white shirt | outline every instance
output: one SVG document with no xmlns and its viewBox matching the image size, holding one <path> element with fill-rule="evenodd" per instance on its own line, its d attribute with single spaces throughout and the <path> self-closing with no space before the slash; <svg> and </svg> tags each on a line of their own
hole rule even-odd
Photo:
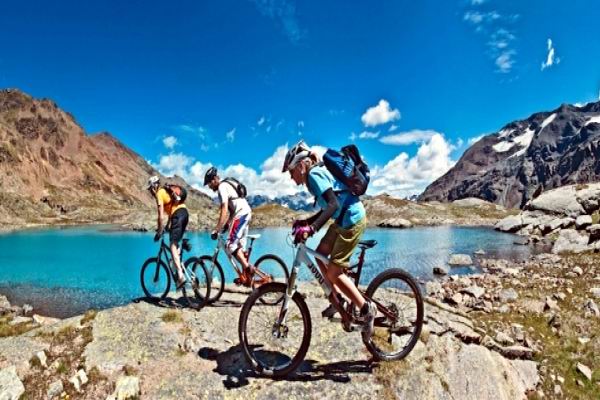
<svg viewBox="0 0 600 400">
<path fill-rule="evenodd" d="M 221 181 L 218 188 L 218 195 L 220 204 L 227 204 L 229 212 L 229 219 L 231 220 L 236 219 L 243 215 L 251 215 L 251 209 L 246 199 L 244 198 L 239 198 L 237 193 L 234 188 L 235 184 L 234 182 L 230 183 Z"/>
</svg>

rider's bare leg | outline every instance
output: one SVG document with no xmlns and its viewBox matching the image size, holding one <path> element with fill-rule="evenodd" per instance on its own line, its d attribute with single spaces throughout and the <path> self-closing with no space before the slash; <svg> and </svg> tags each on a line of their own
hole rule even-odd
<svg viewBox="0 0 600 400">
<path fill-rule="evenodd" d="M 365 303 L 365 301 L 362 295 L 355 285 L 353 281 L 344 273 L 344 270 L 334 263 L 330 263 L 327 267 L 327 277 L 334 285 L 340 291 L 347 297 L 351 300 L 354 305 L 359 309 L 361 309 Z"/>
<path fill-rule="evenodd" d="M 327 243 L 321 242 L 318 246 L 316 250 L 317 253 L 327 256 L 331 253 L 331 246 Z M 324 276 L 328 276 L 328 269 L 327 265 L 320 260 L 321 259 L 316 258 L 317 263 L 321 271 Z M 341 295 L 342 292 L 335 282 L 330 280 L 332 284 L 332 288 L 336 294 Z"/>
<path fill-rule="evenodd" d="M 172 257 L 177 270 L 178 280 L 178 284 L 182 282 L 185 278 L 181 264 L 180 249 L 177 245 L 177 243 L 171 243 L 170 248 Z"/>
<path fill-rule="evenodd" d="M 244 270 L 246 270 L 251 267 L 250 266 L 248 260 L 247 260 L 243 250 L 242 247 L 238 247 L 238 248 L 233 254 L 235 258 L 239 261 L 242 266 Z"/>
</svg>

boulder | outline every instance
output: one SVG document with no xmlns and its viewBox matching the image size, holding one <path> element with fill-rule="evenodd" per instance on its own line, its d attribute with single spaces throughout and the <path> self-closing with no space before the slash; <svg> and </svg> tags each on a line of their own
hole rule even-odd
<svg viewBox="0 0 600 400">
<path fill-rule="evenodd" d="M 485 294 L 485 289 L 481 287 L 476 285 L 472 285 L 472 286 L 462 289 L 461 292 L 470 295 L 476 299 L 478 299 Z"/>
<path fill-rule="evenodd" d="M 587 227 L 586 230 L 589 233 L 590 237 L 590 243 L 598 241 L 600 238 L 600 224 L 594 224 Z"/>
<path fill-rule="evenodd" d="M 575 226 L 576 224 L 576 229 L 581 230 L 586 228 L 591 225 L 592 225 L 592 217 L 589 215 L 581 215 L 576 218 Z"/>
<path fill-rule="evenodd" d="M 11 307 L 11 305 L 6 296 L 2 295 L 0 295 L 0 311 L 3 310 L 9 310 Z"/>
<path fill-rule="evenodd" d="M 580 363 L 577 363 L 576 367 L 577 371 L 578 371 L 582 374 L 590 381 L 592 380 L 592 371 L 589 367 L 584 364 Z"/>
<path fill-rule="evenodd" d="M 560 231 L 558 238 L 554 244 L 552 249 L 552 253 L 557 254 L 567 252 L 571 252 L 575 253 L 582 252 L 588 250 L 589 237 L 586 233 L 581 233 L 573 229 L 567 229 Z"/>
<path fill-rule="evenodd" d="M 452 254 L 448 263 L 449 265 L 462 266 L 468 265 L 472 265 L 474 263 L 473 262 L 470 256 L 466 254 Z"/>
<path fill-rule="evenodd" d="M 11 366 L 0 370 L 0 399 L 5 400 L 19 400 L 21 396 L 25 391 L 23 384 L 19 378 L 17 374 L 15 366 Z"/>
<path fill-rule="evenodd" d="M 495 229 L 500 231 L 513 233 L 518 231 L 525 226 L 522 219 L 520 215 L 511 215 L 499 221 L 495 225 Z"/>
<path fill-rule="evenodd" d="M 585 304 L 584 306 L 585 312 L 585 314 L 589 314 L 596 317 L 600 317 L 600 311 L 598 307 L 595 302 L 591 299 L 588 299 Z"/>
<path fill-rule="evenodd" d="M 445 266 L 437 266 L 433 268 L 433 273 L 437 275 L 447 275 L 448 273 L 448 268 Z"/>
<path fill-rule="evenodd" d="M 596 298 L 600 298 L 600 287 L 595 287 L 590 289 L 590 293 Z"/>
<path fill-rule="evenodd" d="M 500 301 L 503 303 L 512 302 L 516 301 L 518 298 L 518 293 L 512 288 L 508 288 L 510 289 L 505 289 L 501 290 L 498 296 Z"/>
<path fill-rule="evenodd" d="M 543 193 L 538 197 L 532 200 L 527 207 L 531 210 L 541 211 L 548 214 L 560 215 L 564 216 L 575 217 L 586 213 L 586 212 L 582 205 L 577 201 L 575 185 L 569 185 L 550 190 Z"/>
<path fill-rule="evenodd" d="M 453 204 L 460 207 L 470 207 L 489 206 L 493 206 L 493 204 L 487 201 L 478 198 L 472 197 L 468 197 L 470 198 L 466 198 L 453 201 L 452 204 Z"/>
<path fill-rule="evenodd" d="M 130 376 L 123 376 L 118 379 L 115 390 L 112 397 L 117 400 L 124 400 L 138 398 L 140 394 L 140 383 L 138 377 Z"/>
<path fill-rule="evenodd" d="M 576 190 L 576 197 L 578 201 L 585 210 L 587 214 L 591 214 L 600 208 L 600 184 L 597 183 L 593 184 L 587 184 L 583 186 L 579 186 L 580 190 Z"/>
<path fill-rule="evenodd" d="M 51 400 L 49 399 L 59 398 L 64 389 L 63 384 L 61 380 L 58 380 L 52 383 L 51 383 L 47 391 L 47 399 Z"/>
<path fill-rule="evenodd" d="M 402 218 L 389 218 L 384 220 L 378 224 L 379 227 L 390 228 L 399 228 L 401 229 L 406 228 L 410 228 L 413 226 L 412 222 Z"/>
</svg>

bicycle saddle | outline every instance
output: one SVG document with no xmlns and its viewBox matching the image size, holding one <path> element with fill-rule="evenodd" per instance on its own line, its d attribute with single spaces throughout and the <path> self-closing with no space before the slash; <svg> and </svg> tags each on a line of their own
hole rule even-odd
<svg viewBox="0 0 600 400">
<path fill-rule="evenodd" d="M 247 238 L 253 240 L 257 239 L 261 237 L 261 234 L 249 234 L 248 233 Z"/>
<path fill-rule="evenodd" d="M 375 240 L 365 240 L 359 242 L 359 246 L 360 246 L 367 249 L 374 247 L 377 243 L 377 241 Z"/>
</svg>

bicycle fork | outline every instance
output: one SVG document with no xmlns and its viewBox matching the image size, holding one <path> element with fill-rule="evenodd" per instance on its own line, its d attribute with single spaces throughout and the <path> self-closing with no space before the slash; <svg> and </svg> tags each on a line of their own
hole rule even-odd
<svg viewBox="0 0 600 400">
<path fill-rule="evenodd" d="M 283 296 L 283 300 L 278 317 L 273 326 L 272 331 L 272 336 L 275 338 L 283 338 L 287 337 L 287 331 L 286 320 L 288 311 L 289 303 L 296 291 L 296 279 L 299 268 L 298 265 L 293 265 L 291 273 L 288 282 L 287 288 Z"/>
</svg>

